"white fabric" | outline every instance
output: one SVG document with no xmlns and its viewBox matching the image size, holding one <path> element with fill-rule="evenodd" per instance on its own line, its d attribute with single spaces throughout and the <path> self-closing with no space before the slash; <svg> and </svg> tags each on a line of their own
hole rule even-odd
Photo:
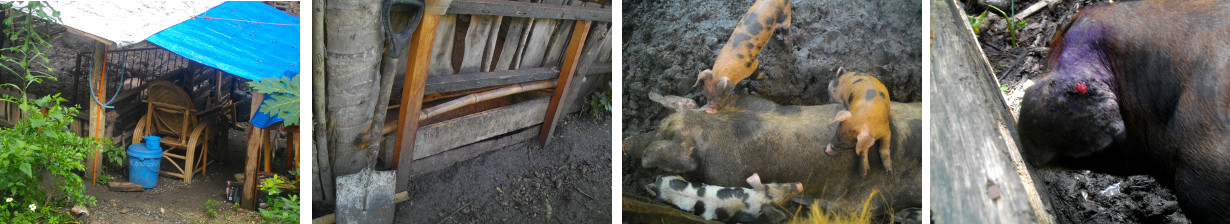
<svg viewBox="0 0 1230 224">
<path fill-rule="evenodd" d="M 200 14 L 224 2 L 224 1 L 211 0 L 205 1 L 182 2 L 178 1 L 80 1 L 72 2 L 54 1 L 48 2 L 53 7 L 60 12 L 61 24 L 86 33 L 114 42 L 118 48 L 141 42 L 150 36 L 163 30 Z"/>
</svg>

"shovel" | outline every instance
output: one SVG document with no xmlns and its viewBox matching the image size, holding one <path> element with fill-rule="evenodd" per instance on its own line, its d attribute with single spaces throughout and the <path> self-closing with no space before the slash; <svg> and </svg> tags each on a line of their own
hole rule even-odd
<svg viewBox="0 0 1230 224">
<path fill-rule="evenodd" d="M 338 177 L 336 193 L 337 197 L 337 217 L 339 223 L 392 223 L 394 219 L 396 171 L 374 171 L 377 151 L 381 149 L 383 122 L 387 114 L 387 109 L 393 82 L 393 77 L 398 66 L 405 63 L 401 62 L 405 56 L 410 38 L 421 20 L 424 6 L 422 0 L 384 0 L 382 10 L 383 28 L 389 48 L 385 51 L 382 63 L 381 76 L 379 82 L 381 86 L 378 94 L 374 119 L 371 130 L 371 146 L 368 151 L 369 165 L 360 172 Z M 393 5 L 407 5 L 411 7 L 411 19 L 401 33 L 396 33 L 392 27 L 389 15 Z"/>
</svg>

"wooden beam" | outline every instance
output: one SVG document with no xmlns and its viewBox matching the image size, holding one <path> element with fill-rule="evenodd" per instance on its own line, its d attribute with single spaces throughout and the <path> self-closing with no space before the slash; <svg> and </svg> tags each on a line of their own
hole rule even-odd
<svg viewBox="0 0 1230 224">
<path fill-rule="evenodd" d="M 429 77 L 425 80 L 427 84 L 424 93 L 429 94 L 475 89 L 512 84 L 553 79 L 559 74 L 560 70 L 555 67 L 542 67 L 540 68 L 535 68 L 476 73 L 467 74 Z"/>
<path fill-rule="evenodd" d="M 451 167 L 453 164 L 473 158 L 484 153 L 496 150 L 520 143 L 524 142 L 533 144 L 531 140 L 539 133 L 540 126 L 532 126 L 521 130 L 514 131 L 509 134 L 491 138 L 482 141 L 430 155 L 423 158 L 417 158 L 414 163 L 411 176 L 416 176 L 437 171 Z"/>
<path fill-rule="evenodd" d="M 94 48 L 92 72 L 94 78 L 91 84 L 93 88 L 88 91 L 92 91 L 96 97 L 88 100 L 90 110 L 89 121 L 89 137 L 100 138 L 105 138 L 104 134 L 106 125 L 105 114 L 105 109 L 95 101 L 96 99 L 104 97 L 106 90 L 105 80 L 106 74 L 105 64 L 106 46 L 103 42 L 99 41 L 94 43 Z M 97 184 L 97 178 L 101 162 L 101 153 L 95 150 L 88 155 L 86 167 L 89 174 L 92 184 Z"/>
<path fill-rule="evenodd" d="M 410 171 L 418 127 L 418 113 L 421 108 L 425 85 L 431 63 L 430 57 L 432 52 L 441 15 L 424 13 L 421 21 L 411 40 L 411 51 L 407 61 L 400 105 L 402 106 L 398 113 L 397 133 L 395 137 L 394 149 L 391 168 L 397 170 L 397 182 L 395 186 L 395 191 L 403 191 L 408 188 Z"/>
<path fill-rule="evenodd" d="M 257 210 L 256 200 L 256 183 L 260 181 L 257 175 L 257 171 L 262 143 L 264 137 L 262 129 L 249 125 L 248 132 L 246 153 L 244 171 L 245 180 L 243 186 L 243 191 L 242 204 L 245 209 L 253 210 Z M 250 114 L 254 116 L 262 101 L 264 94 L 260 93 L 252 89 L 252 104 Z"/>
<path fill-rule="evenodd" d="M 448 14 L 455 14 L 492 15 L 503 16 L 522 17 L 548 19 L 582 20 L 608 22 L 612 21 L 612 14 L 610 8 L 594 8 L 590 7 L 522 2 L 501 0 L 454 0 L 448 8 Z"/>
<path fill-rule="evenodd" d="M 1054 217 L 1050 214 L 1036 184 L 1041 183 L 1038 178 L 1031 177 L 1032 170 L 1025 164 L 1019 150 L 1020 145 L 1015 130 L 1016 123 L 1000 93 L 994 72 L 981 50 L 963 11 L 959 9 L 955 0 L 934 0 L 929 3 L 931 10 L 930 18 L 933 30 L 930 34 L 931 46 L 931 76 L 928 85 L 941 88 L 930 88 L 929 93 L 933 97 L 930 106 L 930 144 L 933 149 L 930 154 L 931 204 L 933 220 L 957 223 L 974 223 L 1003 222 L 1007 220 L 1029 220 L 1036 223 L 1056 223 Z M 935 205 L 962 205 L 958 206 L 939 206 Z"/>
<path fill-rule="evenodd" d="M 577 70 L 569 90 L 570 94 L 563 98 L 558 113 L 568 114 L 579 110 L 589 93 L 601 87 L 597 84 L 602 76 L 591 76 L 591 74 L 602 73 L 611 73 L 608 66 L 605 71 L 594 72 L 595 60 L 600 57 L 599 53 L 606 47 L 610 45 L 610 35 L 608 23 L 599 23 L 594 25 L 590 32 L 595 32 L 595 35 L 590 35 L 587 39 L 578 63 Z"/>
<path fill-rule="evenodd" d="M 571 77 L 576 73 L 582 49 L 592 22 L 588 21 L 576 21 L 574 27 L 563 65 L 555 93 L 553 95 L 544 119 L 539 138 L 539 144 L 545 147 L 554 130 L 556 122 L 562 117 L 562 113 L 558 113 L 559 106 L 565 95 L 569 92 L 571 81 Z"/>
<path fill-rule="evenodd" d="M 543 122 L 542 115 L 546 112 L 549 98 L 544 97 L 460 117 L 421 127 L 418 131 L 415 151 L 412 159 L 419 159 L 490 138 L 525 128 L 534 126 Z"/>
</svg>

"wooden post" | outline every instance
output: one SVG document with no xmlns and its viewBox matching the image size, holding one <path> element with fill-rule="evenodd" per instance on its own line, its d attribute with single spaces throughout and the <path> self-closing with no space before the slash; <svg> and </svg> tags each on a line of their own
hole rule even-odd
<svg viewBox="0 0 1230 224">
<path fill-rule="evenodd" d="M 570 79 L 576 73 L 580 55 L 590 27 L 593 22 L 587 21 L 576 21 L 569 43 L 562 66 L 560 76 L 557 80 L 556 89 L 550 101 L 545 119 L 544 119 L 539 138 L 539 142 L 541 146 L 545 147 L 555 128 L 555 124 L 562 115 L 558 110 L 561 102 L 569 91 L 569 87 L 571 83 Z"/>
<path fill-rule="evenodd" d="M 424 90 L 431 60 L 432 46 L 434 44 L 437 27 L 441 15 L 425 12 L 418 28 L 411 39 L 411 53 L 407 58 L 406 75 L 403 85 L 403 90 L 398 118 L 397 133 L 395 137 L 394 152 L 392 156 L 392 168 L 397 170 L 397 182 L 395 188 L 397 192 L 404 191 L 408 188 L 411 164 L 413 160 L 414 144 L 419 122 L 418 115 L 421 109 Z"/>
<path fill-rule="evenodd" d="M 263 172 L 271 172 L 271 163 L 273 158 L 272 156 L 274 148 L 272 142 L 271 133 L 271 129 L 262 129 L 263 133 L 263 137 L 261 139 L 262 145 L 261 150 L 263 154 L 261 160 L 263 163 Z"/>
<path fill-rule="evenodd" d="M 256 192 L 257 186 L 256 184 L 259 180 L 257 173 L 258 160 L 261 147 L 263 140 L 263 130 L 250 125 L 248 132 L 247 145 L 247 150 L 244 169 L 245 181 L 244 181 L 242 202 L 244 209 L 257 210 L 256 199 Z M 252 105 L 250 113 L 254 117 L 256 112 L 262 102 L 264 94 L 260 93 L 252 89 Z"/>
<path fill-rule="evenodd" d="M 94 92 L 95 98 L 88 100 L 90 111 L 89 117 L 90 137 L 100 138 L 104 138 L 105 118 L 104 109 L 95 100 L 104 96 L 106 91 L 105 78 L 105 62 L 106 46 L 104 43 L 96 41 L 93 56 L 92 73 L 93 79 L 91 84 L 94 88 L 88 90 Z M 100 158 L 101 154 L 95 149 L 88 156 L 86 165 L 92 184 L 97 184 L 97 178 L 101 159 Z"/>
<path fill-rule="evenodd" d="M 286 148 L 286 156 L 287 158 L 286 169 L 290 170 L 297 169 L 299 160 L 298 156 L 299 154 L 298 142 L 299 130 L 299 125 L 292 125 L 294 126 L 289 126 L 282 129 L 287 133 Z"/>
</svg>

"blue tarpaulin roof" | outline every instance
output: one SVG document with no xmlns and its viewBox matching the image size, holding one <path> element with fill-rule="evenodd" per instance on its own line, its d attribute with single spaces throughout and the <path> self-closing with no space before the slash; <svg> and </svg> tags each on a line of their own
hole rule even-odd
<svg viewBox="0 0 1230 224">
<path fill-rule="evenodd" d="M 300 58 L 299 19 L 260 2 L 241 2 L 231 1 L 219 5 L 202 14 L 158 32 L 146 39 L 151 42 L 191 60 L 210 66 L 249 80 L 256 80 L 273 77 L 298 75 Z M 272 115 L 262 112 L 258 112 L 249 122 L 260 129 L 283 120 Z M 265 100 L 273 100 L 267 96 Z"/>
<path fill-rule="evenodd" d="M 285 74 L 299 74 L 300 50 L 300 19 L 260 2 L 249 2 L 231 1 L 219 5 L 197 16 L 163 30 L 145 39 L 151 42 L 187 58 L 249 80 L 281 76 Z"/>
</svg>

